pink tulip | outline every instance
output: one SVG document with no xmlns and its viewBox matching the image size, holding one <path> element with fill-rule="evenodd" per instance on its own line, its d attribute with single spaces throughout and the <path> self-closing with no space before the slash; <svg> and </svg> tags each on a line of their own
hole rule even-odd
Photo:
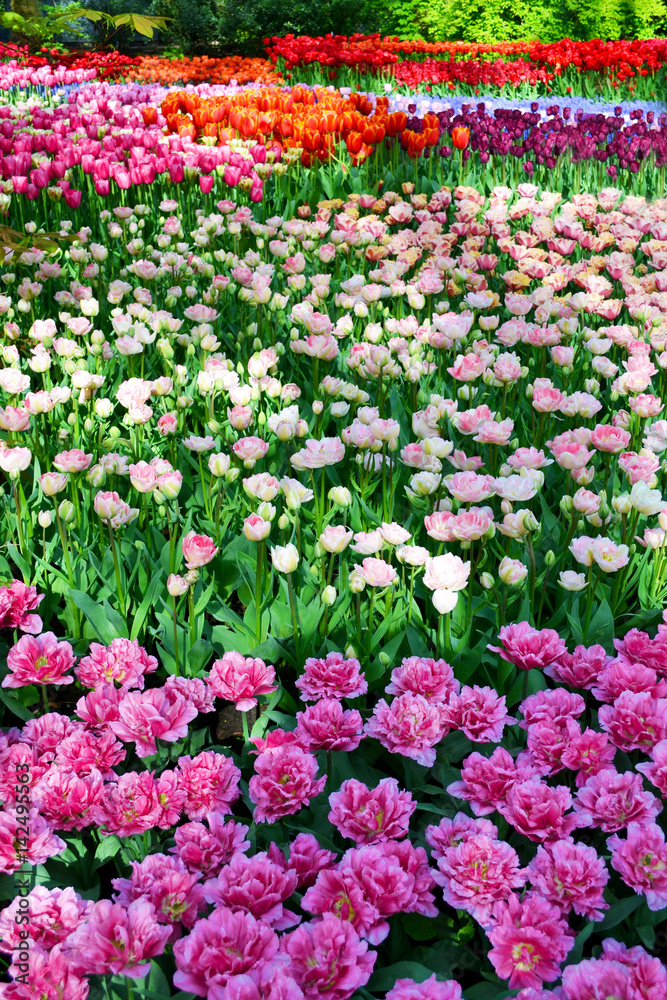
<svg viewBox="0 0 667 1000">
<path fill-rule="evenodd" d="M 198 535 L 192 530 L 184 536 L 182 543 L 182 550 L 186 565 L 189 570 L 198 569 L 209 563 L 216 556 L 218 549 L 213 539 L 205 535 Z"/>
</svg>

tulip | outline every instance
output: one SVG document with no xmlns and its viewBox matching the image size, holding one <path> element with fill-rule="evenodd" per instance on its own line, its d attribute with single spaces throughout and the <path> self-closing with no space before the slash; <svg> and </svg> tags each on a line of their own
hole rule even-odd
<svg viewBox="0 0 667 1000">
<path fill-rule="evenodd" d="M 461 150 L 465 150 L 468 146 L 470 138 L 470 131 L 468 127 L 457 126 L 452 129 L 451 137 L 454 148 Z"/>
<path fill-rule="evenodd" d="M 299 563 L 299 555 L 296 547 L 291 542 L 286 546 L 276 546 L 272 548 L 270 553 L 274 569 L 278 572 L 285 574 L 290 574 L 295 571 Z"/>
<path fill-rule="evenodd" d="M 218 549 L 213 540 L 209 536 L 197 534 L 192 530 L 186 534 L 182 540 L 182 549 L 185 562 L 188 569 L 191 570 L 200 568 L 207 564 L 216 556 Z"/>
</svg>

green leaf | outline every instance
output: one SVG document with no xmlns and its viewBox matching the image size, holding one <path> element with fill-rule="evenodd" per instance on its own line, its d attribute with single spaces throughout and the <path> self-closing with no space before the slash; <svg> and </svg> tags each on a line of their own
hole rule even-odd
<svg viewBox="0 0 667 1000">
<path fill-rule="evenodd" d="M 118 837 L 112 834 L 103 838 L 98 845 L 95 852 L 95 860 L 101 863 L 113 858 L 118 853 L 122 846 Z"/>
<path fill-rule="evenodd" d="M 415 941 L 432 941 L 438 934 L 438 925 L 435 919 L 416 913 L 404 913 L 402 916 L 402 923 L 408 935 Z"/>
<path fill-rule="evenodd" d="M 609 930 L 625 920 L 629 915 L 641 905 L 643 901 L 643 897 L 636 895 L 612 903 L 608 912 L 603 921 L 595 926 L 598 932 Z"/>
<path fill-rule="evenodd" d="M 155 960 L 152 961 L 147 983 L 148 989 L 164 997 L 168 997 L 171 993 L 169 983 L 164 973 Z"/>
<path fill-rule="evenodd" d="M 86 593 L 72 589 L 68 592 L 77 607 L 81 610 L 97 636 L 104 645 L 109 645 L 115 637 L 127 637 L 127 631 L 123 622 L 119 615 L 105 602 L 106 607 L 98 604 Z"/>
<path fill-rule="evenodd" d="M 466 1000 L 506 1000 L 510 995 L 506 986 L 499 989 L 498 982 L 481 982 L 466 990 Z"/>
<path fill-rule="evenodd" d="M 576 937 L 574 947 L 567 957 L 565 964 L 567 965 L 579 963 L 582 958 L 584 945 L 596 929 L 597 925 L 595 922 L 589 922 Z"/>
<path fill-rule="evenodd" d="M 152 579 L 147 589 L 145 596 L 138 607 L 133 620 L 130 638 L 134 639 L 138 638 L 152 606 L 154 605 L 157 592 L 162 582 L 160 574 L 156 574 Z"/>
<path fill-rule="evenodd" d="M 214 651 L 211 643 L 201 637 L 194 644 L 187 655 L 187 662 L 191 676 L 196 675 L 199 671 L 204 669 Z"/>
<path fill-rule="evenodd" d="M 28 721 L 34 717 L 33 713 L 25 706 L 21 702 L 16 695 L 10 693 L 0 687 L 0 701 L 15 715 L 23 721 Z"/>
<path fill-rule="evenodd" d="M 600 604 L 590 623 L 586 636 L 586 644 L 590 646 L 596 644 L 603 645 L 608 651 L 612 650 L 615 631 L 614 626 L 614 618 L 607 600 L 603 600 Z"/>
<path fill-rule="evenodd" d="M 368 989 L 372 991 L 389 991 L 395 984 L 397 979 L 408 978 L 420 983 L 427 979 L 433 974 L 431 970 L 420 964 L 408 961 L 403 961 L 377 970 L 371 977 L 368 984 Z"/>
</svg>

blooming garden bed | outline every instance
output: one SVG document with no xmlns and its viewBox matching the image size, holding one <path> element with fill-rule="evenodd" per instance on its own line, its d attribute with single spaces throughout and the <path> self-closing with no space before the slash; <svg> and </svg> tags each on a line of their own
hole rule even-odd
<svg viewBox="0 0 667 1000">
<path fill-rule="evenodd" d="M 664 396 L 667 365 L 667 199 L 663 198 L 666 118 L 659 106 L 578 107 L 496 98 L 497 106 L 384 91 L 374 75 L 356 89 L 295 82 L 160 77 L 157 63 L 117 63 L 126 82 L 102 80 L 95 65 L 51 65 L 0 65 L 1 206 L 9 229 L 2 273 L 0 636 L 2 640 L 0 766 L 0 934 L 5 1000 L 191 999 L 230 1000 L 665 1000 L 667 862 L 662 801 L 667 793 L 667 599 Z M 284 74 L 302 69 L 290 39 L 276 44 Z M 517 47 L 503 56 L 548 60 L 545 47 Z M 626 42 L 618 58 L 647 58 Z M 662 73 L 658 42 L 646 49 Z M 414 47 L 430 59 L 458 55 Z"/>
</svg>

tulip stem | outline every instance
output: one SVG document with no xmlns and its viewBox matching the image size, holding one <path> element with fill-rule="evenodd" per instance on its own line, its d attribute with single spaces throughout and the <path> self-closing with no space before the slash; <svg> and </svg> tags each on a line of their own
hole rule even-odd
<svg viewBox="0 0 667 1000">
<path fill-rule="evenodd" d="M 176 608 L 176 597 L 172 595 L 172 617 L 173 625 L 174 647 L 175 669 L 175 675 L 180 676 L 179 657 L 179 645 L 178 630 Z"/>
<path fill-rule="evenodd" d="M 66 534 L 58 509 L 57 501 L 54 496 L 54 505 L 57 523 L 63 550 L 63 554 L 70 590 L 74 590 L 74 582 L 68 542 Z M 72 603 L 72 612 L 76 639 L 80 638 L 81 633 L 80 629 L 79 610 L 71 597 Z"/>
<path fill-rule="evenodd" d="M 375 594 L 375 588 L 373 587 L 371 591 L 370 604 L 369 602 L 368 625 L 368 633 L 367 652 L 369 663 L 370 661 L 372 646 L 372 628 Z"/>
<path fill-rule="evenodd" d="M 24 556 L 24 542 L 22 521 L 20 505 L 18 496 L 17 483 L 17 479 L 12 479 L 12 487 L 17 517 L 17 522 L 19 546 L 19 550 L 22 556 Z"/>
<path fill-rule="evenodd" d="M 195 627 L 196 623 L 194 599 L 194 586 L 191 586 L 188 591 L 189 628 L 190 634 L 190 653 L 195 644 L 196 638 L 196 632 Z"/>
<path fill-rule="evenodd" d="M 198 459 L 203 498 L 205 511 L 207 518 L 212 521 L 213 519 L 213 515 L 209 503 L 209 493 L 206 486 L 206 481 L 204 475 L 202 458 L 202 454 L 198 453 Z"/>
<path fill-rule="evenodd" d="M 534 593 L 536 577 L 536 564 L 534 550 L 530 536 L 527 536 L 526 541 L 529 563 L 529 586 L 530 604 L 531 610 L 534 606 Z"/>
<path fill-rule="evenodd" d="M 295 656 L 298 667 L 300 659 L 299 650 L 298 623 L 296 610 L 295 597 L 291 578 L 293 574 L 289 573 L 286 576 L 288 591 L 294 641 L 295 649 Z"/>
<path fill-rule="evenodd" d="M 247 712 L 244 711 L 241 713 L 242 717 L 242 723 L 244 744 L 248 744 L 250 742 L 249 735 L 249 730 L 247 716 Z"/>
<path fill-rule="evenodd" d="M 262 599 L 262 582 L 263 560 L 263 540 L 257 544 L 256 568 L 255 593 L 256 613 L 256 640 L 258 647 L 262 642 L 261 621 Z"/>
<path fill-rule="evenodd" d="M 127 627 L 125 607 L 125 601 L 123 591 L 119 564 L 112 527 L 109 521 L 107 523 L 114 566 L 116 581 L 120 613 Z"/>
</svg>

